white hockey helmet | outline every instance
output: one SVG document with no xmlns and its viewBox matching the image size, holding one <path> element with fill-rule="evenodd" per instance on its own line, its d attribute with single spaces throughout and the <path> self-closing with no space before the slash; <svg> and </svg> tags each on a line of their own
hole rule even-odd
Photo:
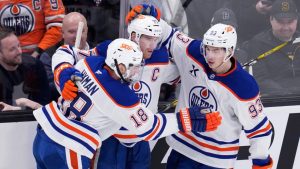
<svg viewBox="0 0 300 169">
<path fill-rule="evenodd" d="M 143 54 L 137 44 L 127 39 L 120 38 L 111 42 L 108 46 L 107 52 L 107 56 L 105 60 L 105 63 L 113 70 L 114 70 L 116 75 L 121 78 L 122 81 L 129 82 L 134 82 L 140 80 L 142 74 L 143 62 Z M 126 69 L 126 73 L 121 73 L 117 65 L 120 65 L 118 64 L 122 64 L 124 65 Z"/>
<path fill-rule="evenodd" d="M 136 40 L 139 45 L 139 40 L 141 36 L 142 35 L 146 35 L 160 38 L 162 34 L 162 29 L 158 20 L 152 16 L 146 15 L 139 15 L 133 20 L 132 20 L 128 26 L 129 39 L 131 39 L 131 36 L 134 31 L 136 34 Z"/>
<path fill-rule="evenodd" d="M 228 61 L 233 55 L 236 47 L 237 39 L 237 34 L 235 28 L 229 25 L 219 23 L 212 26 L 204 35 L 203 39 L 202 48 L 204 56 L 206 55 L 205 52 L 205 47 L 206 45 L 210 46 L 217 47 L 225 48 L 226 52 L 226 57 L 225 55 L 223 63 L 224 62 Z"/>
</svg>

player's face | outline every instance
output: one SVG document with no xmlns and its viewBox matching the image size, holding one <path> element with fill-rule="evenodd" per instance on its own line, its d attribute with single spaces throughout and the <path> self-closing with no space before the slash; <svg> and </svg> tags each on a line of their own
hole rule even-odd
<svg viewBox="0 0 300 169">
<path fill-rule="evenodd" d="M 275 18 L 271 16 L 270 18 L 270 22 L 272 27 L 272 29 L 274 36 L 278 38 L 279 40 L 283 41 L 287 41 L 291 40 L 291 39 L 295 32 L 297 27 L 297 19 L 284 18 L 278 19 Z"/>
<path fill-rule="evenodd" d="M 206 61 L 210 68 L 214 69 L 212 70 L 219 68 L 223 63 L 224 58 L 226 54 L 225 50 L 224 48 L 208 46 L 203 47 L 205 48 L 205 57 Z"/>
<path fill-rule="evenodd" d="M 9 66 L 15 67 L 16 66 L 21 64 L 22 62 L 22 53 L 19 40 L 18 40 L 17 36 L 13 35 L 11 35 L 1 40 L 0 58 L 1 62 Z"/>
<path fill-rule="evenodd" d="M 78 22 L 74 22 L 76 21 L 72 22 L 68 22 L 64 23 L 62 34 L 63 32 L 63 35 L 64 43 L 68 45 L 74 46 L 75 45 L 76 37 L 78 26 Z M 86 44 L 88 29 L 86 25 L 83 28 L 83 30 L 80 43 L 79 49 L 84 49 L 84 48 Z"/>
<path fill-rule="evenodd" d="M 143 58 L 145 59 L 149 59 L 151 56 L 153 52 L 157 46 L 159 39 L 160 38 L 146 35 L 142 35 L 139 40 L 139 44 L 142 52 L 143 52 Z"/>
<path fill-rule="evenodd" d="M 131 65 L 127 68 L 122 64 L 119 65 L 119 69 L 122 74 L 123 77 L 127 82 L 134 83 L 138 81 L 140 81 L 143 71 L 144 63 L 143 61 L 141 64 L 133 65 Z"/>
</svg>

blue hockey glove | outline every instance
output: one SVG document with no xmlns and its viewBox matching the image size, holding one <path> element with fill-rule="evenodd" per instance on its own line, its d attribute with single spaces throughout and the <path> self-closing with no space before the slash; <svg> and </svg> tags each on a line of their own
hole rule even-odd
<svg viewBox="0 0 300 169">
<path fill-rule="evenodd" d="M 158 20 L 160 20 L 161 14 L 160 10 L 157 8 L 156 8 L 152 5 L 145 4 L 141 4 L 141 5 L 134 6 L 131 11 L 127 14 L 126 18 L 126 22 L 127 24 L 131 22 L 134 19 L 140 14 L 145 15 L 150 15 L 154 17 Z"/>
<path fill-rule="evenodd" d="M 180 131 L 185 132 L 203 132 L 216 130 L 217 128 L 221 123 L 222 118 L 221 117 L 219 112 L 203 112 L 208 109 L 206 109 L 198 107 L 190 107 L 192 108 L 187 108 L 181 109 L 179 113 L 176 114 L 179 128 Z"/>
<path fill-rule="evenodd" d="M 76 97 L 78 92 L 78 88 L 75 83 L 76 81 L 80 81 L 82 78 L 82 74 L 76 69 L 71 66 L 73 65 L 68 64 L 64 64 L 60 66 L 55 71 L 55 78 L 59 85 L 61 91 L 62 97 L 66 100 L 72 100 Z"/>
</svg>

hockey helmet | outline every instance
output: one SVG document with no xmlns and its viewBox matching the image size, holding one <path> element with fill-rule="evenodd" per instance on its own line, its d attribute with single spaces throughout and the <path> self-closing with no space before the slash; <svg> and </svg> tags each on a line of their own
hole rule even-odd
<svg viewBox="0 0 300 169">
<path fill-rule="evenodd" d="M 233 55 L 236 47 L 237 39 L 237 34 L 235 28 L 229 25 L 218 23 L 220 24 L 213 25 L 204 35 L 202 44 L 202 48 L 204 56 L 206 55 L 205 51 L 205 47 L 206 45 L 210 46 L 217 47 L 225 48 L 226 52 L 226 56 L 224 58 L 223 62 L 225 62 L 229 60 Z"/>
<path fill-rule="evenodd" d="M 140 80 L 142 72 L 143 64 L 143 54 L 137 44 L 127 39 L 120 38 L 111 42 L 108 46 L 107 52 L 107 56 L 105 60 L 105 62 L 111 69 L 115 71 L 116 75 L 121 78 L 122 81 L 131 83 Z M 126 68 L 126 72 L 122 74 L 117 65 L 118 65 L 121 64 Z"/>
<path fill-rule="evenodd" d="M 128 26 L 129 39 L 131 39 L 132 33 L 135 32 L 136 34 L 136 40 L 139 45 L 139 42 L 141 35 L 146 35 L 160 38 L 160 37 L 162 33 L 162 29 L 160 25 L 158 20 L 152 16 L 144 15 L 139 15 L 133 20 L 132 20 Z"/>
</svg>

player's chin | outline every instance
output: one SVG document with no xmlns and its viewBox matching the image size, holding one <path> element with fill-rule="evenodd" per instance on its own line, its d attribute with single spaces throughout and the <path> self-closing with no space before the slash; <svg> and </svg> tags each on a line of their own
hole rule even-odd
<svg viewBox="0 0 300 169">
<path fill-rule="evenodd" d="M 151 58 L 152 52 L 145 52 L 143 56 L 144 59 L 148 59 Z"/>
<path fill-rule="evenodd" d="M 214 68 L 216 67 L 216 64 L 213 62 L 207 62 L 208 66 L 213 69 Z"/>
</svg>

